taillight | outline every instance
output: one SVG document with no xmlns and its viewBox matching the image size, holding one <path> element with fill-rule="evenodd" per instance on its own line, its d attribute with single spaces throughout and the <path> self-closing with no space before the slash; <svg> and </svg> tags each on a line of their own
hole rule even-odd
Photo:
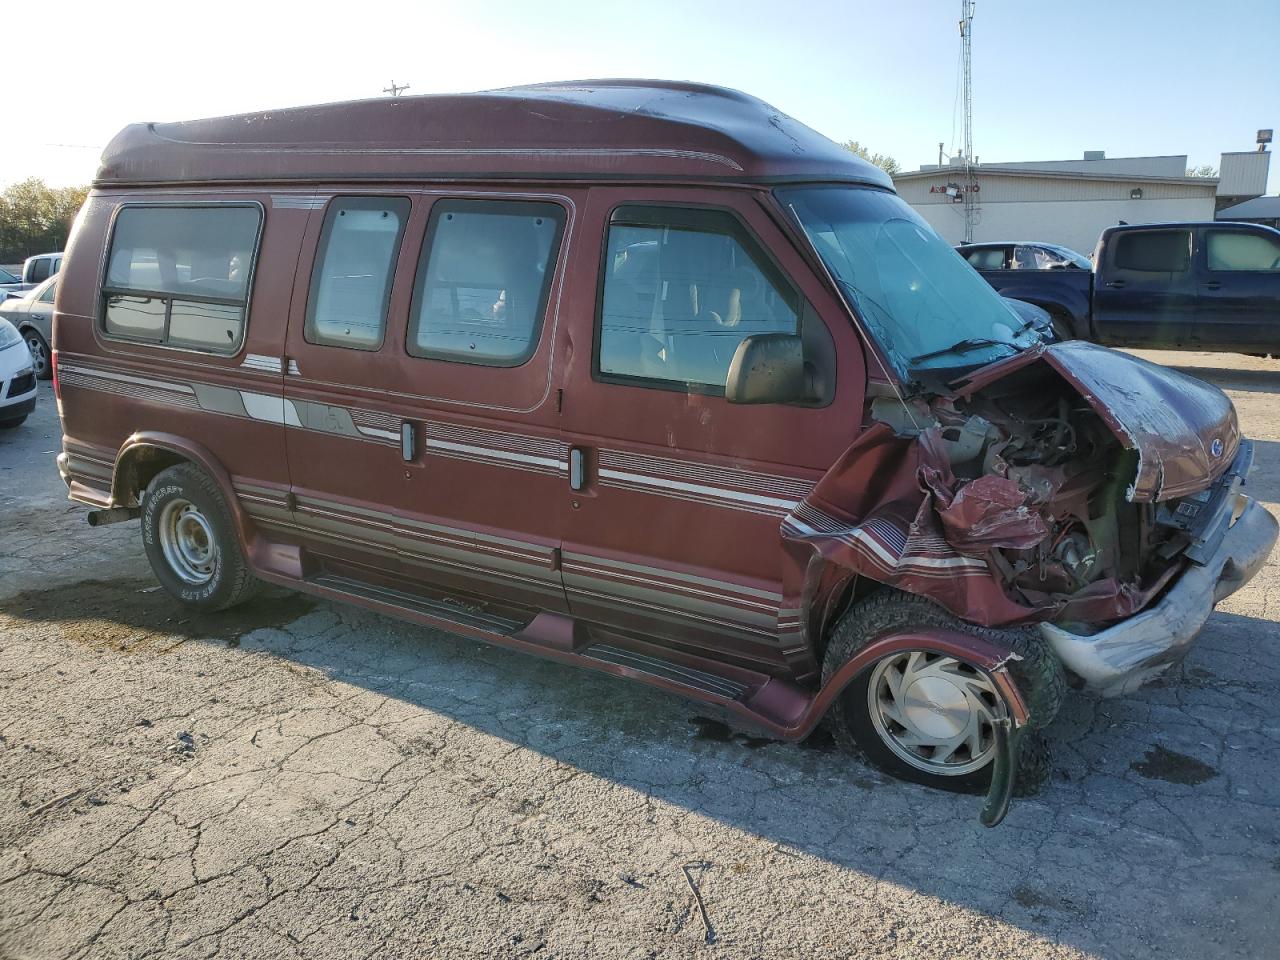
<svg viewBox="0 0 1280 960">
<path fill-rule="evenodd" d="M 52 384 L 56 399 L 60 401 L 60 388 L 58 372 L 58 350 L 51 350 L 51 362 Z"/>
</svg>

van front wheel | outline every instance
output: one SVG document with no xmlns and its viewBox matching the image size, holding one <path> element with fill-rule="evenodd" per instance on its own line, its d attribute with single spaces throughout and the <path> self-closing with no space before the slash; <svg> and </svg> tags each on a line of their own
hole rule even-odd
<svg viewBox="0 0 1280 960">
<path fill-rule="evenodd" d="M 196 466 L 181 464 L 161 471 L 147 488 L 142 502 L 141 517 L 144 547 L 156 577 L 164 588 L 183 603 L 202 610 L 214 611 L 228 608 L 248 598 L 256 585 L 243 556 L 228 508 L 215 482 Z"/>
<path fill-rule="evenodd" d="M 994 724 L 1008 716 L 1008 703 L 983 670 L 967 661 L 925 650 L 907 650 L 886 655 L 855 678 L 834 701 L 826 719 L 839 746 L 864 755 L 884 771 L 898 778 L 954 792 L 984 792 L 989 788 L 995 753 Z M 886 634 L 932 627 L 972 634 L 1019 655 L 1008 667 L 1027 704 L 1031 720 L 1023 741 L 1016 781 L 1016 791 L 1024 795 L 1035 791 L 1049 773 L 1048 747 L 1041 732 L 1057 712 L 1065 692 L 1065 677 L 1060 663 L 1032 631 L 982 628 L 959 620 L 925 598 L 884 589 L 855 605 L 836 626 L 823 663 L 824 682 L 866 645 Z"/>
</svg>

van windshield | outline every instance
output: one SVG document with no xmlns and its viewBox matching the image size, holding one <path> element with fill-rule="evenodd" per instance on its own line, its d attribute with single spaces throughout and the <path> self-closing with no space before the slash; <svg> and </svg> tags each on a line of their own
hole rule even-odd
<svg viewBox="0 0 1280 960">
<path fill-rule="evenodd" d="M 778 190 L 778 198 L 794 214 L 841 289 L 843 296 L 890 358 L 901 377 L 915 370 L 974 366 L 1017 353 L 1039 339 L 985 280 L 897 195 L 868 188 L 822 186 Z"/>
</svg>

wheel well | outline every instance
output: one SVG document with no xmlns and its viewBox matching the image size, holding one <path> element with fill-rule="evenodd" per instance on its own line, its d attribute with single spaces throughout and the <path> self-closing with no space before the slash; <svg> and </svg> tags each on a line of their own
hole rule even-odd
<svg viewBox="0 0 1280 960">
<path fill-rule="evenodd" d="M 141 493 L 160 472 L 172 466 L 192 462 L 187 458 L 165 448 L 147 445 L 142 445 L 129 450 L 124 461 L 117 465 L 114 483 L 114 499 L 123 505 L 138 507 Z"/>
<path fill-rule="evenodd" d="M 854 574 L 841 582 L 829 593 L 827 603 L 819 621 L 821 625 L 820 635 L 815 638 L 815 655 L 820 664 L 824 657 L 835 627 L 854 605 L 884 585 L 867 577 Z"/>
<path fill-rule="evenodd" d="M 1073 338 L 1077 333 L 1075 320 L 1070 310 L 1061 303 L 1053 302 L 1044 302 L 1028 301 L 1044 310 L 1049 314 L 1052 323 L 1065 328 L 1066 332 Z"/>
</svg>

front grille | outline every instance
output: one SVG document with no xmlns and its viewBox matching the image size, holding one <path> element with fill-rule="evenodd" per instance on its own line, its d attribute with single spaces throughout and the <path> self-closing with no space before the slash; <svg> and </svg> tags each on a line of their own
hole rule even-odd
<svg viewBox="0 0 1280 960">
<path fill-rule="evenodd" d="M 19 376 L 12 379 L 8 388 L 7 397 L 11 398 L 23 395 L 29 392 L 35 387 L 36 381 L 34 372 L 30 372 Z"/>
</svg>

